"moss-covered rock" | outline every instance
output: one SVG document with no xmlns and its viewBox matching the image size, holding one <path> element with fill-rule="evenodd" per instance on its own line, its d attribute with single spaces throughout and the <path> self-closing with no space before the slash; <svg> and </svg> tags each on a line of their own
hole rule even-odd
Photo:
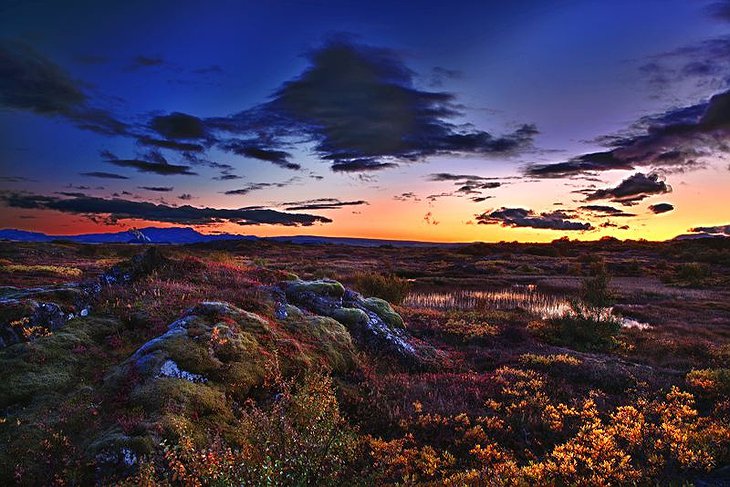
<svg viewBox="0 0 730 487">
<path fill-rule="evenodd" d="M 48 336 L 40 337 L 32 342 L 17 344 L 0 351 L 0 367 L 3 371 L 3 378 L 0 382 L 0 408 L 26 403 L 32 400 L 41 401 L 46 396 L 56 397 L 75 387 L 84 385 L 78 382 L 78 369 L 90 359 L 83 353 L 102 341 L 107 336 L 123 326 L 119 320 L 107 318 L 87 317 L 72 320 L 63 328 Z"/>
<path fill-rule="evenodd" d="M 374 297 L 362 299 L 362 306 L 373 312 L 385 322 L 389 325 L 396 328 L 405 328 L 404 322 L 401 316 L 393 310 L 390 304 L 386 301 L 382 299 Z"/>
<path fill-rule="evenodd" d="M 368 319 L 367 313 L 357 308 L 346 308 L 342 307 L 333 311 L 332 318 L 347 326 L 353 326 L 365 323 Z"/>
<path fill-rule="evenodd" d="M 308 293 L 312 293 L 316 295 L 331 297 L 336 298 L 341 298 L 345 293 L 345 289 L 343 285 L 337 281 L 329 279 L 318 279 L 320 280 L 305 281 L 301 280 L 287 281 L 285 284 L 287 295 L 294 295 Z"/>
</svg>

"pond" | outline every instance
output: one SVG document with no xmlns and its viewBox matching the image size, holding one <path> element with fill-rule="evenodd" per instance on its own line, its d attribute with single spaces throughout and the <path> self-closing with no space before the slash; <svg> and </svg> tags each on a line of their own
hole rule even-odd
<svg viewBox="0 0 730 487">
<path fill-rule="evenodd" d="M 536 285 L 517 285 L 499 290 L 456 290 L 445 292 L 431 292 L 415 291 L 410 293 L 404 301 L 403 305 L 415 308 L 426 308 L 444 310 L 454 309 L 465 310 L 493 309 L 504 310 L 522 309 L 535 316 L 544 319 L 561 317 L 572 312 L 571 300 L 566 296 L 545 293 L 537 290 Z M 592 312 L 599 318 L 606 318 L 612 315 L 621 321 L 623 327 L 643 330 L 651 328 L 649 324 L 615 314 L 612 308 L 601 308 Z"/>
</svg>

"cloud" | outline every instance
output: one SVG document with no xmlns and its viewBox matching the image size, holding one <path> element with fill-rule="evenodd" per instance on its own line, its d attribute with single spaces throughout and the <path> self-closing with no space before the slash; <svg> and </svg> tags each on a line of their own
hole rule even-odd
<svg viewBox="0 0 730 487">
<path fill-rule="evenodd" d="M 283 151 L 263 148 L 250 142 L 235 140 L 231 140 L 221 145 L 221 149 L 246 157 L 266 161 L 287 169 L 296 170 L 301 169 L 301 165 L 289 161 L 291 154 L 287 152 Z"/>
<path fill-rule="evenodd" d="M 366 205 L 369 203 L 363 200 L 347 201 L 341 201 L 335 198 L 320 198 L 316 199 L 302 201 L 282 203 L 282 205 L 288 211 L 315 210 L 321 210 L 340 209 L 349 206 L 355 206 Z"/>
<path fill-rule="evenodd" d="M 179 112 L 175 112 L 168 114 L 154 117 L 150 122 L 150 128 L 167 139 L 203 139 L 209 136 L 208 131 L 204 123 L 200 118 L 187 114 Z"/>
<path fill-rule="evenodd" d="M 139 189 L 143 189 L 148 191 L 159 192 L 170 192 L 174 190 L 174 187 L 149 186 L 138 186 Z"/>
<path fill-rule="evenodd" d="M 629 205 L 653 195 L 669 193 L 673 189 L 661 180 L 659 174 L 653 173 L 647 174 L 637 173 L 624 180 L 615 187 L 611 188 L 592 190 L 587 191 L 586 201 L 607 199 L 624 204 Z"/>
<path fill-rule="evenodd" d="M 537 214 L 531 210 L 520 208 L 503 208 L 484 213 L 476 216 L 477 223 L 482 224 L 499 224 L 505 227 L 528 227 L 542 229 L 567 230 L 573 231 L 580 230 L 592 230 L 593 226 L 589 223 L 569 220 L 566 214 L 560 211 L 548 212 Z"/>
<path fill-rule="evenodd" d="M 632 213 L 628 213 L 623 210 L 611 206 L 603 205 L 585 205 L 578 208 L 584 210 L 598 216 L 623 217 L 634 217 L 638 215 Z"/>
<path fill-rule="evenodd" d="M 242 177 L 234 174 L 222 174 L 222 175 L 214 177 L 212 178 L 215 180 L 227 181 L 228 180 L 234 180 L 243 179 Z"/>
<path fill-rule="evenodd" d="M 285 187 L 291 184 L 297 180 L 297 178 L 291 178 L 288 180 L 283 182 L 275 183 L 262 182 L 258 183 L 251 183 L 244 187 L 236 189 L 224 191 L 223 195 L 224 194 L 229 195 L 245 195 L 251 192 L 273 187 L 276 188 L 280 188 Z"/>
<path fill-rule="evenodd" d="M 674 210 L 675 207 L 671 204 L 669 203 L 658 203 L 649 206 L 648 209 L 655 214 L 660 214 L 668 212 Z"/>
<path fill-rule="evenodd" d="M 433 226 L 440 224 L 440 221 L 437 221 L 434 217 L 432 213 L 433 212 L 428 212 L 423 218 L 423 220 L 426 224 L 431 225 L 435 225 Z"/>
<path fill-rule="evenodd" d="M 126 176 L 121 175 L 114 173 L 105 172 L 97 171 L 91 172 L 85 172 L 79 173 L 80 175 L 90 177 L 106 179 L 130 179 Z"/>
<path fill-rule="evenodd" d="M 132 159 L 121 159 L 109 151 L 102 151 L 101 155 L 109 163 L 121 167 L 135 168 L 138 172 L 151 173 L 168 176 L 169 175 L 195 175 L 198 174 L 190 170 L 190 166 L 170 164 L 159 152 L 151 151 L 148 153 L 148 157 L 154 160 Z"/>
<path fill-rule="evenodd" d="M 475 175 L 464 174 L 444 173 L 433 173 L 428 176 L 428 181 L 454 181 L 454 182 L 471 180 L 472 181 L 484 181 L 494 179 Z"/>
<path fill-rule="evenodd" d="M 730 22 L 730 1 L 725 0 L 721 1 L 714 2 L 707 7 L 708 12 L 714 17 L 718 19 L 726 22 Z"/>
<path fill-rule="evenodd" d="M 528 176 L 542 178 L 561 177 L 570 177 L 581 174 L 587 174 L 616 169 L 631 170 L 642 167 L 653 169 L 661 168 L 666 172 L 678 172 L 705 167 L 705 162 L 720 154 L 730 152 L 730 90 L 715 95 L 705 102 L 674 109 L 657 115 L 642 118 L 631 127 L 636 135 L 603 137 L 602 140 L 614 149 L 581 155 L 564 162 L 548 164 L 535 164 L 527 167 L 524 173 Z"/>
<path fill-rule="evenodd" d="M 332 164 L 331 169 L 335 172 L 358 172 L 377 171 L 397 167 L 397 163 L 381 162 L 376 159 L 352 159 L 342 162 L 336 162 Z"/>
<path fill-rule="evenodd" d="M 193 225 L 204 225 L 214 223 L 229 222 L 241 225 L 259 225 L 310 226 L 316 223 L 329 223 L 333 220 L 318 215 L 287 213 L 269 209 L 257 208 L 223 209 L 205 207 L 201 208 L 187 205 L 175 207 L 164 204 L 126 200 L 118 198 L 106 199 L 88 196 L 80 196 L 68 198 L 15 192 L 0 192 L 0 199 L 6 206 L 14 208 L 52 210 L 65 213 L 81 215 L 92 220 L 115 224 L 118 220 L 137 219 L 158 222 Z"/>
<path fill-rule="evenodd" d="M 151 56 L 137 55 L 132 61 L 128 69 L 134 70 L 144 68 L 150 68 L 163 66 L 165 63 L 164 59 L 158 56 Z"/>
<path fill-rule="evenodd" d="M 406 201 L 411 200 L 415 202 L 418 202 L 422 200 L 413 192 L 405 192 L 398 195 L 396 195 L 392 198 L 399 201 Z"/>
<path fill-rule="evenodd" d="M 703 227 L 695 227 L 690 229 L 689 232 L 695 233 L 704 234 L 708 236 L 721 236 L 730 237 L 730 224 L 726 225 L 722 225 Z"/>
<path fill-rule="evenodd" d="M 454 191 L 458 193 L 471 194 L 480 194 L 482 190 L 493 189 L 500 187 L 502 183 L 493 181 L 487 182 L 470 181 L 463 183 L 457 183 L 457 185 L 462 185 Z"/>
<path fill-rule="evenodd" d="M 527 176 L 541 178 L 560 178 L 579 174 L 618 169 L 633 169 L 634 165 L 619 158 L 612 151 L 605 151 L 586 154 L 576 157 L 564 162 L 549 164 L 538 164 L 529 166 L 525 172 Z"/>
<path fill-rule="evenodd" d="M 28 178 L 19 176 L 0 176 L 0 182 L 7 182 L 11 183 L 22 182 L 31 181 Z"/>
<path fill-rule="evenodd" d="M 65 118 L 80 128 L 107 135 L 118 135 L 127 134 L 129 127 L 105 110 L 91 106 L 87 95 L 80 87 L 81 83 L 74 79 L 59 66 L 25 44 L 5 40 L 0 42 L 0 107 L 16 110 L 28 111 L 44 116 Z"/>
<path fill-rule="evenodd" d="M 185 201 L 188 201 L 193 199 L 193 197 L 191 194 L 187 193 L 184 193 L 180 195 L 179 194 L 178 199 Z"/>
<path fill-rule="evenodd" d="M 142 145 L 180 151 L 197 152 L 201 152 L 205 150 L 205 148 L 202 144 L 158 139 L 147 136 L 141 136 L 137 138 L 137 142 Z"/>
<path fill-rule="evenodd" d="M 471 201 L 478 203 L 494 198 L 494 196 L 481 196 L 477 197 L 473 197 L 469 199 L 471 199 Z"/>
<path fill-rule="evenodd" d="M 414 87 L 414 73 L 404 65 L 394 51 L 357 44 L 340 37 L 307 54 L 311 65 L 299 76 L 285 83 L 276 91 L 269 102 L 231 116 L 207 119 L 208 125 L 218 130 L 267 141 L 266 150 L 285 141 L 310 142 L 321 159 L 329 161 L 335 171 L 371 171 L 392 167 L 400 162 L 420 160 L 429 156 L 441 154 L 509 155 L 529 147 L 537 131 L 533 125 L 524 125 L 508 135 L 496 136 L 481 130 L 461 128 L 450 121 L 461 114 L 454 97 L 451 93 L 422 91 Z"/>
</svg>

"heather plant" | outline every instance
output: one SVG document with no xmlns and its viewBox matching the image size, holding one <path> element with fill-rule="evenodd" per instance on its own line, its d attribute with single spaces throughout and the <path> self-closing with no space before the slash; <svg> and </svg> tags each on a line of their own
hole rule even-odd
<svg viewBox="0 0 730 487">
<path fill-rule="evenodd" d="M 177 441 L 163 442 L 158 457 L 146 460 L 131 484 L 154 485 L 170 483 L 185 485 L 340 485 L 346 480 L 358 450 L 358 436 L 341 415 L 331 379 L 326 375 L 313 373 L 304 377 L 302 383 L 298 384 L 277 374 L 272 379 L 271 390 L 273 395 L 267 403 L 259 405 L 250 400 L 245 404 L 238 423 L 238 430 L 234 441 L 227 441 L 212 433 L 204 445 L 197 443 L 188 425 L 181 423 L 176 426 L 178 437 Z"/>
</svg>

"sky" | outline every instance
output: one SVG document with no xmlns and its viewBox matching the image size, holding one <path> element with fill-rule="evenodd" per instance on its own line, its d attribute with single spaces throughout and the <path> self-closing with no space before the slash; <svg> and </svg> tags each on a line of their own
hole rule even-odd
<svg viewBox="0 0 730 487">
<path fill-rule="evenodd" d="M 730 235 L 730 1 L 618 0 L 364 2 L 360 1 L 85 1 L 1 0 L 0 5 L 0 226 L 56 234 L 111 232 L 149 226 L 191 226 L 204 233 L 340 236 L 429 241 L 550 241 L 563 237 L 586 240 L 603 238 L 663 240 L 685 233 Z"/>
</svg>

